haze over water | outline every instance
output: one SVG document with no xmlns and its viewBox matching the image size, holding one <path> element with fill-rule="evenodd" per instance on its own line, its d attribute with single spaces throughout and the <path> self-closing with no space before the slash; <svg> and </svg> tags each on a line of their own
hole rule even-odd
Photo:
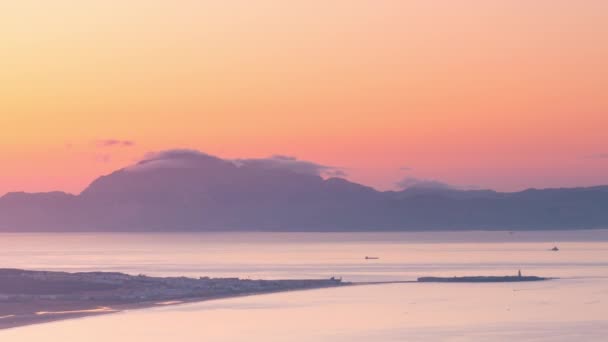
<svg viewBox="0 0 608 342">
<path fill-rule="evenodd" d="M 404 0 L 232 0 L 228 1 L 112 0 L 0 1 L 0 270 L 0 342 L 331 341 L 608 341 L 608 0 L 476 0 L 454 1 Z M 228 280 L 169 280 L 101 274 L 85 276 L 14 271 L 3 268 L 76 272 L 99 271 L 163 277 L 238 277 L 244 279 L 325 279 L 321 281 L 256 282 Z M 520 270 L 523 276 L 549 277 L 549 281 L 500 283 L 416 283 L 418 276 L 515 276 Z M 65 321 L 65 317 L 152 305 L 152 299 L 215 298 L 228 293 L 232 298 L 179 305 L 166 305 Z M 269 294 L 274 290 L 338 285 L 331 276 L 362 285 Z M 254 290 L 266 295 L 234 297 Z M 360 233 L 294 233 L 303 231 Z M 517 231 L 466 231 L 512 229 Z"/>
<path fill-rule="evenodd" d="M 244 297 L 144 310 L 24 327 L 0 332 L 1 341 L 39 341 L 53 335 L 53 341 L 202 341 L 309 341 L 498 340 L 600 340 L 608 334 L 608 230 L 593 231 L 545 232 L 372 233 L 222 233 L 174 234 L 0 234 L 0 262 L 5 267 L 74 271 L 102 270 L 165 276 L 199 276 L 257 278 L 321 278 L 337 276 L 349 281 L 415 280 L 418 276 L 488 275 L 515 274 L 520 268 L 524 274 L 562 278 L 551 282 L 484 284 L 402 284 L 362 286 Z M 364 256 L 377 256 L 379 260 L 364 260 Z M 555 245 L 559 246 L 560 252 L 547 251 Z"/>
</svg>

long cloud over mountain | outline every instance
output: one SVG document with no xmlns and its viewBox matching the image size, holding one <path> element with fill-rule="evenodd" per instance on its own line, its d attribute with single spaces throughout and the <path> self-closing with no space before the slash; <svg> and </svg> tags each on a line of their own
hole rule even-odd
<svg viewBox="0 0 608 342">
<path fill-rule="evenodd" d="M 140 162 L 96 179 L 78 196 L 59 192 L 30 194 L 10 193 L 0 198 L 0 231 L 195 231 L 228 230 L 317 231 L 436 230 L 490 229 L 571 229 L 608 227 L 608 186 L 586 188 L 531 190 L 514 193 L 500 193 L 489 190 L 458 190 L 448 186 L 419 180 L 407 180 L 406 190 L 381 192 L 331 175 L 344 173 L 342 169 L 284 156 L 253 159 L 224 159 L 193 150 L 169 150 L 148 155 Z"/>
</svg>

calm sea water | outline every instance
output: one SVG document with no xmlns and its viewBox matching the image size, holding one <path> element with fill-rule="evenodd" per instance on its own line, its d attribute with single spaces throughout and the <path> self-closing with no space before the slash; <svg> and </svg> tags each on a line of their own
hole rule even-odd
<svg viewBox="0 0 608 342">
<path fill-rule="evenodd" d="M 520 268 L 524 274 L 561 278 L 550 282 L 503 284 L 408 284 L 376 285 L 272 294 L 125 312 L 111 315 L 57 322 L 0 331 L 0 341 L 275 341 L 499 341 L 503 340 L 558 341 L 604 341 L 608 339 L 608 230 L 575 232 L 364 233 L 227 233 L 175 234 L 0 234 L 0 267 L 76 271 L 100 270 L 164 276 L 175 275 L 256 278 L 321 278 L 340 276 L 350 281 L 412 280 L 420 276 L 487 275 L 515 274 Z M 364 260 L 364 256 L 377 256 L 380 260 Z M 559 252 L 547 251 L 555 245 L 561 248 Z"/>
</svg>

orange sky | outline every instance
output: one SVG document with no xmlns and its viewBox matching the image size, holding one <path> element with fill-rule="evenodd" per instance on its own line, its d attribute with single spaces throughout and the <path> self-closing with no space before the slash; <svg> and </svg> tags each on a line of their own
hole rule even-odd
<svg viewBox="0 0 608 342">
<path fill-rule="evenodd" d="M 350 179 L 384 189 L 394 188 L 394 183 L 407 176 L 502 190 L 608 183 L 608 1 L 521 0 L 313 1 L 260 0 L 202 1 L 19 0 L 0 3 L 0 192 L 61 190 L 78 192 L 97 176 L 134 162 L 148 152 L 180 147 L 194 148 L 226 158 L 290 155 L 328 165 L 345 167 Z M 106 139 L 133 140 L 134 146 L 100 147 L 98 141 Z"/>
</svg>

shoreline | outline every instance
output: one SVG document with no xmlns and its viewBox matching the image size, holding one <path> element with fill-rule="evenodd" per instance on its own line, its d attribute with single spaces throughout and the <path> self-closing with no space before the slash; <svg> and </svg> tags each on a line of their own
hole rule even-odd
<svg viewBox="0 0 608 342">
<path fill-rule="evenodd" d="M 237 278 L 214 278 L 202 277 L 198 279 L 182 277 L 159 278 L 141 275 L 135 276 L 120 273 L 102 272 L 75 273 L 19 270 L 15 269 L 0 269 L 0 330 L 11 329 L 32 325 L 136 310 L 204 302 L 208 301 L 277 293 L 355 286 L 425 283 L 424 277 L 417 280 L 353 282 L 344 282 L 337 278 L 323 279 L 275 280 L 244 280 Z M 449 282 L 460 279 L 474 278 L 475 282 L 513 282 L 512 278 L 524 282 L 524 277 L 505 276 L 493 277 L 436 278 Z M 537 279 L 548 280 L 556 278 L 527 277 Z"/>
<path fill-rule="evenodd" d="M 135 310 L 140 310 L 156 308 L 189 304 L 218 300 L 263 295 L 269 295 L 278 293 L 306 291 L 333 288 L 346 286 L 387 284 L 396 282 L 387 282 L 385 283 L 345 283 L 340 286 L 323 286 L 311 288 L 293 289 L 280 290 L 269 292 L 258 292 L 235 294 L 230 294 L 201 297 L 179 299 L 163 302 L 152 301 L 148 302 L 130 303 L 121 303 L 110 305 L 101 305 L 92 307 L 77 309 L 73 308 L 68 305 L 63 308 L 67 310 L 37 312 L 25 314 L 11 314 L 3 316 L 0 313 L 0 330 L 15 329 L 28 326 L 83 318 L 113 314 Z"/>
<path fill-rule="evenodd" d="M 34 313 L 29 314 L 0 316 L 0 330 L 15 329 L 28 326 L 82 318 L 98 316 L 119 313 L 134 310 L 140 310 L 197 303 L 218 300 L 263 295 L 270 295 L 279 293 L 307 291 L 334 288 L 358 286 L 388 285 L 395 284 L 420 284 L 421 282 L 414 280 L 403 280 L 401 281 L 377 281 L 367 282 L 345 283 L 339 286 L 322 286 L 310 288 L 280 290 L 269 292 L 258 292 L 234 294 L 217 295 L 213 296 L 178 299 L 162 302 L 154 301 L 134 303 L 119 303 L 117 304 L 84 308 L 77 310 L 66 310 L 62 312 L 49 312 L 41 315 Z"/>
</svg>

